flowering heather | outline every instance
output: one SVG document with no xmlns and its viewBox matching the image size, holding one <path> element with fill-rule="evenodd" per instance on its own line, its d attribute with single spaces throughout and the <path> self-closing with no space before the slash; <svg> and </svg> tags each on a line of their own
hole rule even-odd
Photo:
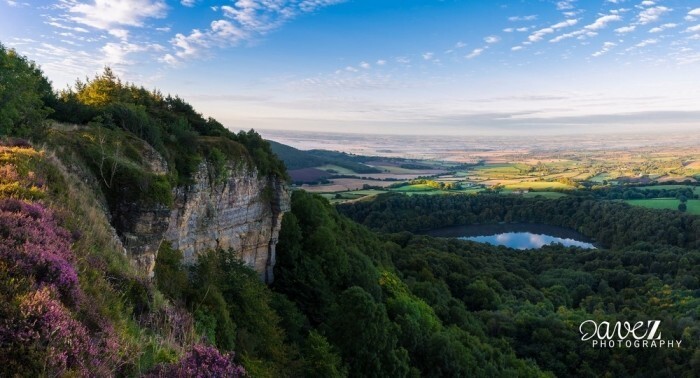
<svg viewBox="0 0 700 378">
<path fill-rule="evenodd" d="M 33 278 L 38 285 L 51 285 L 56 287 L 65 301 L 71 304 L 75 304 L 79 302 L 80 293 L 77 274 L 73 264 L 74 260 L 73 255 L 70 249 L 71 235 L 64 229 L 58 226 L 52 214 L 42 206 L 38 204 L 31 204 L 16 200 L 6 199 L 0 201 L 0 259 L 15 270 Z"/>
<path fill-rule="evenodd" d="M 242 366 L 238 365 L 233 362 L 233 354 L 226 354 L 222 355 L 216 348 L 203 345 L 196 345 L 177 363 L 161 366 L 146 377 L 191 378 L 218 378 L 229 377 L 233 378 L 246 376 L 246 371 Z"/>
</svg>

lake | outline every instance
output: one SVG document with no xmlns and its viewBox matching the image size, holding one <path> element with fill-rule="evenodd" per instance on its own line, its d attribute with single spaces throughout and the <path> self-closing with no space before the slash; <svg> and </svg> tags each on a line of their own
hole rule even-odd
<svg viewBox="0 0 700 378">
<path fill-rule="evenodd" d="M 515 249 L 538 249 L 545 245 L 558 243 L 568 247 L 571 246 L 589 249 L 596 249 L 592 240 L 573 230 L 561 227 L 539 224 L 491 224 L 483 225 L 455 226 L 433 230 L 426 233 L 430 236 L 456 238 L 495 245 L 500 245 Z"/>
</svg>

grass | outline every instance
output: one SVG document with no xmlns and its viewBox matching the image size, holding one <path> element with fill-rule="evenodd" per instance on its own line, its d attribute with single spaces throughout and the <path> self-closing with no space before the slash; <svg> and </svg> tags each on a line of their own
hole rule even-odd
<svg viewBox="0 0 700 378">
<path fill-rule="evenodd" d="M 660 198 L 656 199 L 650 199 L 628 200 L 624 201 L 631 205 L 645 207 L 653 209 L 660 209 L 677 210 L 680 202 L 679 200 L 670 198 Z M 700 215 L 700 200 L 687 200 L 687 213 L 691 214 Z"/>
<path fill-rule="evenodd" d="M 568 185 L 558 182 L 541 182 L 543 181 L 531 182 L 524 181 L 519 183 L 505 185 L 505 189 L 513 190 L 530 189 L 571 189 L 572 187 Z"/>
<path fill-rule="evenodd" d="M 601 183 L 604 181 L 609 180 L 612 178 L 609 173 L 601 173 L 589 179 L 589 180 L 594 182 Z"/>
<path fill-rule="evenodd" d="M 694 194 L 696 194 L 700 195 L 700 186 L 695 186 L 695 187 L 687 185 L 651 185 L 649 186 L 645 186 L 639 187 L 639 189 L 660 190 L 667 189 L 665 190 L 670 190 L 686 188 L 693 188 Z"/>
<path fill-rule="evenodd" d="M 393 191 L 400 192 L 425 192 L 438 191 L 438 189 L 429 186 L 425 184 L 416 184 L 412 185 L 408 185 L 397 188 L 390 189 Z"/>
</svg>

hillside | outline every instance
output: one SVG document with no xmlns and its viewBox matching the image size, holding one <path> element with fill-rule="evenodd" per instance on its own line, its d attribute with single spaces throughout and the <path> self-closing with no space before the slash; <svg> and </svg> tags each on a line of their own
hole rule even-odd
<svg viewBox="0 0 700 378">
<path fill-rule="evenodd" d="M 322 150 L 314 150 L 304 151 L 273 141 L 269 141 L 271 149 L 285 164 L 288 170 L 292 171 L 299 170 L 327 165 L 335 165 L 361 174 L 372 173 L 380 173 L 383 171 L 363 163 L 370 158 L 353 155 L 341 152 Z"/>
</svg>

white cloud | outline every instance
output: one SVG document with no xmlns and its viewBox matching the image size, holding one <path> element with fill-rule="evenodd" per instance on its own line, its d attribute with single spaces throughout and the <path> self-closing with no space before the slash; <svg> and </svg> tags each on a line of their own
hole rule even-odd
<svg viewBox="0 0 700 378">
<path fill-rule="evenodd" d="M 574 19 L 570 19 L 558 23 L 546 28 L 540 29 L 534 32 L 528 36 L 528 41 L 532 42 L 536 42 L 542 40 L 545 35 L 554 33 L 558 29 L 564 28 L 570 26 L 577 25 L 578 20 Z"/>
<path fill-rule="evenodd" d="M 517 28 L 516 31 L 521 32 L 526 32 L 531 28 L 527 27 L 519 27 L 521 28 Z"/>
<path fill-rule="evenodd" d="M 596 31 L 597 30 L 605 28 L 610 22 L 618 21 L 622 18 L 618 15 L 612 15 L 608 14 L 610 15 L 605 15 L 598 18 L 592 23 L 585 26 L 581 29 L 568 33 L 560 35 L 550 40 L 551 43 L 556 43 L 566 39 L 576 37 L 579 39 L 584 39 L 587 37 L 592 37 L 598 34 Z"/>
<path fill-rule="evenodd" d="M 521 21 L 532 21 L 537 19 L 537 15 L 529 15 L 525 16 L 512 16 L 507 19 L 512 22 Z"/>
<path fill-rule="evenodd" d="M 422 58 L 425 60 L 432 60 L 434 57 L 434 53 L 432 52 L 427 52 L 422 54 Z"/>
<path fill-rule="evenodd" d="M 693 26 L 687 28 L 686 31 L 687 32 L 696 32 L 700 31 L 700 24 Z"/>
<path fill-rule="evenodd" d="M 693 16 L 700 16 L 700 8 L 696 8 L 688 12 L 688 15 Z"/>
<path fill-rule="evenodd" d="M 341 3 L 347 0 L 236 0 L 230 5 L 225 5 L 218 7 L 210 7 L 215 11 L 221 11 L 226 19 L 216 20 L 210 23 L 210 28 L 203 31 L 198 29 L 193 30 L 188 37 L 180 33 L 170 41 L 177 51 L 174 56 L 180 58 L 187 58 L 194 57 L 198 51 L 216 46 L 224 47 L 238 44 L 242 42 L 267 33 L 278 28 L 290 20 L 302 14 L 312 12 L 323 7 Z"/>
<path fill-rule="evenodd" d="M 498 42 L 502 39 L 498 36 L 492 35 L 493 36 L 488 36 L 484 38 L 484 41 L 489 44 L 493 44 Z"/>
<path fill-rule="evenodd" d="M 128 39 L 129 31 L 124 29 L 112 29 L 108 30 L 109 34 L 114 36 L 120 39 L 124 40 Z"/>
<path fill-rule="evenodd" d="M 638 22 L 643 25 L 652 22 L 657 21 L 663 14 L 671 11 L 671 9 L 664 6 L 655 6 L 657 7 L 648 8 L 640 12 L 638 16 Z"/>
<path fill-rule="evenodd" d="M 566 10 L 573 9 L 575 8 L 573 4 L 576 0 L 563 0 L 565 1 L 560 1 L 556 3 L 556 6 L 557 10 Z"/>
<path fill-rule="evenodd" d="M 523 47 L 521 46 L 515 46 L 510 49 L 513 51 L 517 51 L 523 49 Z"/>
<path fill-rule="evenodd" d="M 623 34 L 628 33 L 633 31 L 637 28 L 636 27 L 635 25 L 631 25 L 629 26 L 622 27 L 615 29 L 616 30 L 614 31 L 620 34 Z"/>
<path fill-rule="evenodd" d="M 483 53 L 484 49 L 485 48 L 477 48 L 473 50 L 472 51 L 472 52 L 466 56 L 467 59 L 471 59 L 477 57 Z"/>
<path fill-rule="evenodd" d="M 512 28 L 506 28 L 502 30 L 503 32 L 510 33 L 514 31 L 516 29 Z"/>
<path fill-rule="evenodd" d="M 360 68 L 366 69 L 370 69 L 371 67 L 372 66 L 368 63 L 364 61 L 362 61 L 359 65 Z"/>
<path fill-rule="evenodd" d="M 125 42 L 117 43 L 110 42 L 104 45 L 100 50 L 103 55 L 101 60 L 104 65 L 115 67 L 134 64 L 134 62 L 128 59 L 128 56 L 135 53 L 150 51 L 161 51 L 165 48 L 157 44 L 143 44 L 143 45 Z"/>
<path fill-rule="evenodd" d="M 196 56 L 200 49 L 209 47 L 209 37 L 204 33 L 197 29 L 196 29 L 186 36 L 180 33 L 176 34 L 174 38 L 170 40 L 171 44 L 179 50 L 174 54 L 179 58 L 190 58 Z M 173 56 L 170 54 L 166 54 L 168 55 Z"/>
<path fill-rule="evenodd" d="M 641 48 L 650 45 L 657 44 L 659 40 L 655 39 L 647 39 L 635 45 L 635 47 Z"/>
<path fill-rule="evenodd" d="M 167 10 L 167 6 L 163 0 L 94 0 L 94 2 L 88 3 L 73 3 L 68 7 L 68 11 L 75 16 L 69 17 L 72 21 L 99 29 L 106 30 L 116 25 L 139 26 L 143 26 L 143 22 L 149 18 L 162 18 L 166 16 Z"/>
<path fill-rule="evenodd" d="M 382 66 L 386 65 L 387 61 L 381 59 L 376 61 L 376 65 L 381 66 Z"/>
<path fill-rule="evenodd" d="M 658 33 L 668 29 L 675 28 L 678 26 L 677 24 L 673 23 L 667 23 L 658 27 L 655 27 L 649 30 L 650 33 Z"/>
<path fill-rule="evenodd" d="M 69 30 L 82 33 L 86 33 L 90 32 L 86 29 L 81 27 L 75 27 L 67 26 L 56 21 L 50 21 L 50 22 L 45 23 L 49 25 L 60 29 Z"/>
<path fill-rule="evenodd" d="M 645 0 L 640 3 L 641 6 L 652 6 L 656 4 L 654 1 L 649 0 Z"/>
<path fill-rule="evenodd" d="M 599 17 L 594 23 L 585 26 L 585 29 L 592 30 L 597 30 L 602 29 L 606 27 L 608 23 L 621 20 L 621 16 L 617 15 L 607 15 Z"/>
<path fill-rule="evenodd" d="M 460 49 L 460 48 L 464 48 L 466 45 L 466 43 L 460 41 L 455 44 L 455 48 Z"/>
<path fill-rule="evenodd" d="M 196 5 L 197 1 L 198 0 L 182 0 L 180 1 L 181 5 L 182 5 L 186 7 L 193 7 Z"/>
<path fill-rule="evenodd" d="M 614 43 L 615 42 L 605 42 L 601 49 L 601 50 L 598 51 L 592 54 L 593 57 L 598 57 L 605 54 L 606 53 L 618 44 Z"/>
</svg>

